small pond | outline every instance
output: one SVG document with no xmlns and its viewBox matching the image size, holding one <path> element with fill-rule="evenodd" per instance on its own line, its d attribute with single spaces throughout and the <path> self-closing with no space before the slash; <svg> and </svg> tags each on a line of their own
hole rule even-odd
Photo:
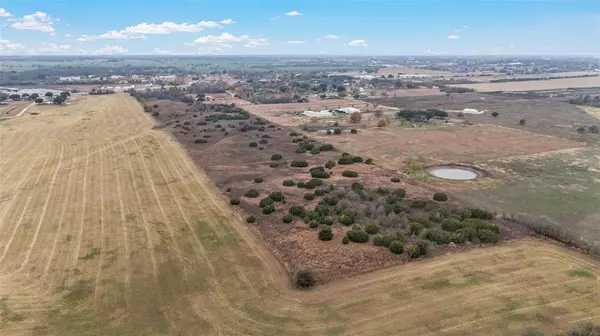
<svg viewBox="0 0 600 336">
<path fill-rule="evenodd" d="M 471 180 L 480 176 L 476 171 L 470 169 L 453 166 L 435 166 L 437 167 L 432 167 L 428 169 L 429 173 L 434 176 L 439 178 L 453 180 Z"/>
</svg>

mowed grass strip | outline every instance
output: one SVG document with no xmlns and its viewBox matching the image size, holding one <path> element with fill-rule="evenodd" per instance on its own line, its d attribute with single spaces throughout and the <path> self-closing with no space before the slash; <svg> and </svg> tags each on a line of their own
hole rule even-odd
<svg viewBox="0 0 600 336">
<path fill-rule="evenodd" d="M 57 139 L 64 149 L 58 178 L 49 196 L 48 191 L 58 162 L 43 167 L 42 145 L 2 147 L 10 152 L 0 159 L 2 167 L 11 167 L 21 161 L 28 164 L 20 174 L 11 169 L 12 183 L 0 186 L 0 214 L 7 213 L 0 223 L 10 232 L 24 210 L 37 176 L 45 193 L 35 197 L 35 207 L 27 208 L 33 221 L 21 223 L 26 228 L 40 225 L 39 232 L 17 235 L 0 267 L 0 308 L 6 317 L 0 324 L 1 334 L 78 335 L 186 334 L 261 335 L 418 335 L 517 334 L 529 327 L 544 330 L 570 330 L 572 322 L 587 318 L 592 322 L 600 312 L 595 300 L 600 263 L 586 256 L 543 241 L 526 240 L 429 259 L 329 283 L 310 291 L 293 290 L 283 268 L 239 215 L 234 214 L 201 169 L 195 166 L 183 149 L 167 134 L 152 130 L 153 122 L 135 101 L 124 94 L 99 97 L 86 97 L 70 106 L 50 106 L 35 118 L 20 118 L 6 122 L 12 130 L 45 139 Z M 14 188 L 21 177 L 30 188 Z M 73 170 L 71 183 L 63 168 Z M 0 244 L 4 247 L 9 237 L 0 237 Z M 0 136 L 9 131 L 9 127 L 0 127 Z M 22 139 L 17 133 L 6 138 Z M 51 197 L 42 217 L 46 198 Z"/>
</svg>

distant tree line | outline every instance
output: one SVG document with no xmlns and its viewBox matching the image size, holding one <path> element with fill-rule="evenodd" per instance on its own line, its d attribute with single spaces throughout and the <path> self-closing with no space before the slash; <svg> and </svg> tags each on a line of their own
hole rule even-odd
<svg viewBox="0 0 600 336">
<path fill-rule="evenodd" d="M 448 113 L 445 111 L 436 109 L 414 110 L 408 109 L 404 109 L 396 113 L 396 118 L 401 119 L 405 119 L 411 121 L 415 121 L 420 122 L 425 120 L 429 120 L 435 117 L 443 118 L 448 117 Z"/>
<path fill-rule="evenodd" d="M 596 77 L 600 76 L 600 75 L 596 74 L 587 74 L 583 75 L 563 76 L 541 77 L 535 77 L 517 78 L 513 78 L 495 79 L 490 81 L 491 83 L 514 82 L 534 81 L 545 80 L 562 79 L 575 78 Z"/>
<path fill-rule="evenodd" d="M 576 98 L 572 99 L 569 100 L 569 103 L 577 105 L 585 105 L 595 107 L 600 107 L 600 95 L 593 96 L 587 95 L 580 95 Z"/>
<path fill-rule="evenodd" d="M 149 100 L 154 99 L 163 100 L 180 101 L 189 105 L 194 104 L 195 100 L 194 98 L 189 96 L 185 91 L 178 91 L 174 90 L 162 91 L 155 90 L 151 91 L 141 91 L 131 90 L 130 95 L 139 101 Z"/>
</svg>

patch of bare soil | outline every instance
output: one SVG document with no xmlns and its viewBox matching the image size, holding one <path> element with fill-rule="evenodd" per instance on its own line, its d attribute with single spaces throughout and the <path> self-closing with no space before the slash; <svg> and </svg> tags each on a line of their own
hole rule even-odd
<svg viewBox="0 0 600 336">
<path fill-rule="evenodd" d="M 413 218 L 427 217 L 427 212 L 438 207 L 435 203 L 426 211 L 409 208 L 413 199 L 431 200 L 433 191 L 417 184 L 401 182 L 390 182 L 391 177 L 398 177 L 394 171 L 375 165 L 363 163 L 340 165 L 325 169 L 331 176 L 321 180 L 323 184 L 313 189 L 300 188 L 296 186 L 283 186 L 284 179 L 307 183 L 312 178 L 308 168 L 325 165 L 329 161 L 337 162 L 342 156 L 341 150 L 298 153 L 298 147 L 312 145 L 316 147 L 329 143 L 328 139 L 316 142 L 289 129 L 262 119 L 250 116 L 241 109 L 229 105 L 207 104 L 192 106 L 177 102 L 165 101 L 152 101 L 151 105 L 158 104 L 157 128 L 163 128 L 172 134 L 184 147 L 197 164 L 204 170 L 226 197 L 241 202 L 235 208 L 245 217 L 254 216 L 257 222 L 249 225 L 258 231 L 274 254 L 280 258 L 290 276 L 303 267 L 314 271 L 320 282 L 324 282 L 405 262 L 408 257 L 391 254 L 386 248 L 372 244 L 373 234 L 366 244 L 342 244 L 342 238 L 351 227 L 342 224 L 337 216 L 341 213 L 355 214 L 357 224 L 380 223 L 380 234 L 407 233 L 410 227 L 407 223 Z M 328 214 L 318 219 L 331 218 L 334 240 L 325 242 L 318 239 L 318 229 L 309 227 L 307 217 L 293 217 L 292 223 L 284 223 L 283 219 L 292 205 L 299 205 L 305 208 L 306 216 L 324 199 L 338 199 L 327 206 Z M 265 214 L 258 203 L 274 191 L 282 191 L 286 202 L 277 202 L 273 213 Z M 252 198 L 244 196 L 249 189 L 257 189 L 259 197 Z M 292 161 L 307 161 L 308 167 L 292 167 Z M 345 170 L 355 171 L 359 177 L 351 178 L 342 176 Z M 396 197 L 392 190 L 405 190 L 408 198 Z M 412 239 L 409 232 L 405 243 L 407 248 Z M 459 205 L 450 200 L 447 206 L 451 208 Z M 313 199 L 306 199 L 305 194 L 313 195 Z M 359 183 L 360 189 L 355 189 L 353 183 Z M 216 120 L 220 118 L 240 118 L 227 120 Z M 328 227 L 320 221 L 319 228 Z M 397 214 L 392 211 L 395 203 Z M 437 254 L 437 248 L 430 253 Z"/>
</svg>

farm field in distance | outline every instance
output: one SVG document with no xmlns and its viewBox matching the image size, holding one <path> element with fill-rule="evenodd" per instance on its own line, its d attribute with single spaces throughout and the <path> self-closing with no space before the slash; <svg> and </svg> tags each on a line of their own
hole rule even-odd
<svg viewBox="0 0 600 336">
<path fill-rule="evenodd" d="M 155 123 L 135 100 L 124 94 L 83 97 L 66 106 L 44 107 L 40 114 L 0 122 L 0 182 L 0 286 L 1 334 L 86 335 L 154 334 L 295 335 L 301 334 L 410 335 L 518 334 L 529 328 L 547 332 L 566 331 L 582 321 L 599 322 L 597 277 L 600 273 L 600 261 L 541 239 L 526 239 L 429 259 L 334 281 L 309 291 L 293 290 L 283 267 L 237 213 L 233 211 L 208 176 L 197 166 L 175 139 L 161 129 L 153 129 Z"/>
<path fill-rule="evenodd" d="M 600 77 L 585 77 L 583 78 L 573 78 L 555 79 L 513 82 L 489 83 L 466 84 L 454 85 L 455 86 L 473 89 L 479 92 L 510 91 L 525 91 L 548 90 L 558 89 L 577 88 L 600 87 Z"/>
</svg>

